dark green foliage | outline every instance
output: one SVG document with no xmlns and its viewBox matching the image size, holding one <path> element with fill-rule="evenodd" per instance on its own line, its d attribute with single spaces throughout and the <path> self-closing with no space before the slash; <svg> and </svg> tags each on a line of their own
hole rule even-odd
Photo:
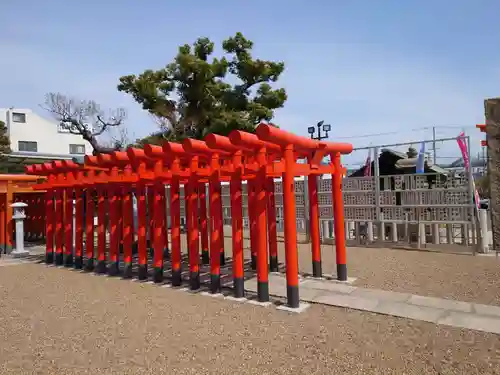
<svg viewBox="0 0 500 375">
<path fill-rule="evenodd" d="M 8 131 L 7 127 L 3 121 L 0 121 L 0 173 L 10 173 L 10 169 L 12 169 L 12 165 L 7 164 L 7 155 L 11 153 L 10 142 L 8 135 Z"/>
<path fill-rule="evenodd" d="M 251 56 L 253 42 L 245 38 L 240 32 L 221 43 L 226 56 L 220 58 L 212 57 L 214 50 L 214 43 L 207 38 L 200 38 L 191 46 L 187 44 L 179 47 L 178 53 L 172 62 L 162 69 L 156 71 L 148 70 L 139 75 L 129 75 L 121 77 L 118 90 L 130 94 L 143 108 L 162 121 L 164 125 L 159 133 L 152 134 L 147 140 L 160 143 L 163 139 L 174 140 L 182 140 L 185 136 L 199 139 L 212 132 L 225 135 L 234 129 L 253 131 L 260 121 L 269 121 L 273 118 L 274 110 L 283 106 L 287 98 L 285 89 L 273 89 L 270 84 L 277 81 L 284 69 L 284 63 L 255 59 Z"/>
<path fill-rule="evenodd" d="M 418 153 L 416 149 L 412 147 L 409 147 L 408 152 L 407 150 L 407 154 L 408 158 L 416 158 L 418 155 Z"/>
</svg>

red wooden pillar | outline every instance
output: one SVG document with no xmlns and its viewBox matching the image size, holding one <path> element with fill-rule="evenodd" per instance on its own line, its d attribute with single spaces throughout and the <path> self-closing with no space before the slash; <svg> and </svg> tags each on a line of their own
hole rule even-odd
<svg viewBox="0 0 500 375">
<path fill-rule="evenodd" d="M 30 196 L 26 194 L 17 194 L 19 197 L 19 201 L 24 203 L 28 205 L 27 206 L 25 210 L 25 214 L 26 216 L 24 226 L 24 238 L 30 241 L 33 233 L 33 216 L 34 204 L 31 200 L 31 196 Z"/>
<path fill-rule="evenodd" d="M 335 243 L 336 249 L 337 277 L 338 281 L 347 281 L 346 251 L 345 240 L 344 209 L 342 190 L 342 168 L 340 160 L 340 153 L 335 153 L 337 154 L 331 155 L 334 166 L 334 172 L 332 178 L 332 188 L 334 216 Z"/>
<path fill-rule="evenodd" d="M 309 175 L 308 178 L 309 211 L 310 225 L 312 260 L 312 265 L 313 277 L 322 277 L 321 251 L 320 242 L 320 235 L 319 218 L 320 214 L 319 209 L 317 175 Z"/>
<path fill-rule="evenodd" d="M 138 276 L 139 280 L 146 280 L 148 277 L 147 254 L 147 228 L 148 224 L 147 215 L 146 188 L 143 184 L 140 184 L 137 189 L 137 214 L 138 218 L 137 222 L 138 226 L 137 230 L 138 256 Z"/>
<path fill-rule="evenodd" d="M 232 237 L 233 275 L 234 297 L 237 298 L 244 298 L 244 265 L 243 242 L 243 222 L 242 199 L 241 161 L 241 152 L 235 156 L 234 164 L 236 170 L 231 179 L 230 186 L 231 213 L 232 223 Z"/>
<path fill-rule="evenodd" d="M 198 184 L 196 180 L 192 178 L 185 186 L 185 196 L 187 204 L 187 219 L 188 227 L 187 234 L 190 275 L 190 287 L 192 291 L 200 288 L 199 263 L 199 245 L 198 212 L 198 195 L 197 190 Z"/>
<path fill-rule="evenodd" d="M 118 201 L 119 192 L 117 187 L 109 187 L 108 190 L 109 214 L 109 263 L 108 274 L 112 276 L 118 275 L 119 271 L 119 247 L 120 243 L 119 232 L 120 213 L 121 214 L 119 207 L 120 202 Z"/>
<path fill-rule="evenodd" d="M 120 255 L 123 251 L 124 231 L 124 191 L 122 186 L 116 188 L 116 200 L 117 222 L 117 227 L 118 257 L 118 262 L 119 264 Z"/>
<path fill-rule="evenodd" d="M 55 257 L 55 265 L 63 265 L 64 261 L 63 251 L 64 235 L 64 228 L 63 224 L 64 218 L 64 214 L 63 195 L 64 193 L 62 189 L 56 189 L 54 194 L 55 194 L 55 248 L 56 252 Z"/>
<path fill-rule="evenodd" d="M 217 219 L 219 227 L 219 232 L 220 260 L 220 264 L 221 266 L 225 266 L 226 258 L 225 260 L 225 255 L 224 232 L 223 210 L 222 195 L 222 188 L 220 180 L 219 181 L 217 185 L 219 194 L 218 194 L 217 198 L 218 202 Z"/>
<path fill-rule="evenodd" d="M 201 228 L 201 242 L 202 264 L 209 264 L 209 241 L 208 228 L 207 211 L 206 192 L 206 188 L 205 183 L 200 183 L 198 188 L 199 204 L 200 230 Z"/>
<path fill-rule="evenodd" d="M 37 219 L 38 227 L 38 236 L 40 239 L 44 239 L 45 237 L 46 217 L 44 213 L 44 209 L 45 199 L 44 194 L 40 193 L 38 195 L 37 193 L 38 200 L 37 198 L 38 204 L 38 215 Z"/>
<path fill-rule="evenodd" d="M 182 274 L 181 252 L 180 229 L 180 188 L 179 181 L 175 176 L 172 180 L 170 187 L 170 204 L 171 226 L 171 252 L 172 274 L 172 286 L 180 286 L 182 282 L 181 274 Z"/>
<path fill-rule="evenodd" d="M 82 189 L 77 188 L 75 191 L 75 268 L 79 269 L 83 269 L 83 243 L 84 221 L 84 216 L 83 218 L 84 211 L 83 202 Z"/>
<path fill-rule="evenodd" d="M 155 203 L 155 197 L 154 186 L 150 185 L 147 189 L 147 193 L 148 227 L 148 247 L 151 251 L 153 248 L 154 241 L 155 225 L 154 215 Z"/>
<path fill-rule="evenodd" d="M 167 212 L 166 205 L 167 201 L 165 185 L 161 184 L 160 194 L 161 196 L 161 205 L 162 221 L 163 223 L 162 228 L 162 232 L 164 247 L 164 251 L 163 255 L 164 259 L 168 259 L 170 255 L 169 254 L 169 245 L 168 227 Z"/>
<path fill-rule="evenodd" d="M 85 233 L 86 255 L 87 261 L 85 269 L 88 271 L 92 271 L 94 268 L 94 227 L 95 205 L 94 201 L 93 188 L 87 187 L 85 191 L 86 208 L 85 211 Z"/>
<path fill-rule="evenodd" d="M 275 189 L 274 180 L 271 176 L 267 180 L 267 212 L 268 234 L 268 241 L 270 260 L 270 272 L 278 272 L 278 256 L 277 233 L 276 218 L 275 195 Z"/>
<path fill-rule="evenodd" d="M 32 213 L 33 213 L 31 220 L 32 220 L 32 231 L 30 237 L 32 239 L 36 240 L 40 238 L 40 233 L 39 228 L 40 220 L 39 222 L 40 216 L 40 206 L 42 206 L 37 193 L 33 193 L 35 194 L 30 194 L 30 199 L 32 206 L 33 204 L 33 209 Z"/>
<path fill-rule="evenodd" d="M 131 188 L 127 186 L 122 189 L 123 194 L 122 198 L 123 216 L 123 246 L 124 272 L 123 274 L 124 278 L 132 278 L 132 257 L 133 235 L 133 206 L 132 193 Z"/>
<path fill-rule="evenodd" d="M 221 288 L 220 279 L 220 264 L 221 258 L 220 239 L 221 235 L 220 230 L 220 226 L 217 219 L 220 217 L 220 207 L 219 203 L 220 195 L 220 190 L 218 189 L 219 183 L 219 174 L 215 169 L 210 177 L 209 186 L 210 223 L 210 265 L 211 287 L 211 293 L 219 293 Z M 212 161 L 212 166 L 215 168 L 216 159 Z"/>
<path fill-rule="evenodd" d="M 155 283 L 159 283 L 163 281 L 163 262 L 164 246 L 163 228 L 165 216 L 161 208 L 162 202 L 162 194 L 161 190 L 164 186 L 161 184 L 155 184 L 153 190 L 153 219 L 154 228 L 153 237 L 153 244 L 154 252 L 153 263 L 154 269 L 153 280 Z"/>
<path fill-rule="evenodd" d="M 285 240 L 285 255 L 286 267 L 287 289 L 287 302 L 290 308 L 295 308 L 299 307 L 298 266 L 296 216 L 295 188 L 294 183 L 294 171 L 295 159 L 293 146 L 289 145 L 284 150 L 285 171 L 283 173 L 282 185 L 283 191 L 284 220 Z"/>
<path fill-rule="evenodd" d="M 257 256 L 257 292 L 259 302 L 269 302 L 268 263 L 267 240 L 267 229 L 266 214 L 267 200 L 266 187 L 267 183 L 266 170 L 267 162 L 265 149 L 259 149 L 257 157 L 260 167 L 256 177 L 254 186 L 256 189 L 255 194 L 256 214 L 256 234 Z"/>
<path fill-rule="evenodd" d="M 54 190 L 50 189 L 45 192 L 45 212 L 46 234 L 46 264 L 52 264 L 54 260 L 54 221 L 55 217 L 54 206 Z"/>
<path fill-rule="evenodd" d="M 70 267 L 73 266 L 73 202 L 73 188 L 66 188 L 64 194 L 64 237 L 65 257 L 64 262 L 66 267 Z"/>
<path fill-rule="evenodd" d="M 12 249 L 12 238 L 14 230 L 14 221 L 12 217 L 13 215 L 13 209 L 11 206 L 14 202 L 14 198 L 13 185 L 12 181 L 7 181 L 6 204 L 6 222 L 5 243 L 6 249 L 9 254 Z M 62 259 L 63 259 L 61 254 L 61 264 L 63 264 Z M 61 222 L 62 224 L 62 219 Z M 61 247 L 62 249 L 62 244 Z"/>
<path fill-rule="evenodd" d="M 96 273 L 106 273 L 106 235 L 107 219 L 106 215 L 107 211 L 107 191 L 105 187 L 100 187 L 97 191 L 98 196 L 97 211 L 97 218 L 98 222 L 97 227 L 97 266 Z"/>
<path fill-rule="evenodd" d="M 6 198 L 7 200 L 6 194 L 0 194 L 0 254 L 3 253 L 7 253 L 6 232 L 7 221 L 6 220 L 7 215 Z"/>
<path fill-rule="evenodd" d="M 256 205 L 254 181 L 252 180 L 247 180 L 247 185 L 248 205 L 247 205 L 249 221 L 250 233 L 251 262 L 251 269 L 256 271 L 257 265 L 257 258 L 256 235 L 256 218 L 255 211 Z"/>
</svg>

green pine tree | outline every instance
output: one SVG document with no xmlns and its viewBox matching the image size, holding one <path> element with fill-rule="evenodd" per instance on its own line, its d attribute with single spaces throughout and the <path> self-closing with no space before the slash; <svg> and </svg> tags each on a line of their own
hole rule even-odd
<svg viewBox="0 0 500 375">
<path fill-rule="evenodd" d="M 10 140 L 8 135 L 8 131 L 7 127 L 3 121 L 0 121 L 0 173 L 9 173 L 12 168 L 7 162 L 8 157 L 7 155 L 11 153 Z"/>
<path fill-rule="evenodd" d="M 165 139 L 179 141 L 186 137 L 200 139 L 210 133 L 228 135 L 234 128 L 252 132 L 261 121 L 270 121 L 274 115 L 274 110 L 283 107 L 287 97 L 284 88 L 273 89 L 271 84 L 276 82 L 284 70 L 284 63 L 257 59 L 252 56 L 253 42 L 247 39 L 240 32 L 222 42 L 223 57 L 213 57 L 214 43 L 207 38 L 200 38 L 192 45 L 187 44 L 180 46 L 175 59 L 164 68 L 156 71 L 148 70 L 138 75 L 121 76 L 118 90 L 129 94 L 147 111 L 162 122 L 161 131 L 150 135 L 146 140 L 151 142 L 160 143 Z M 145 140 L 138 140 L 138 146 Z"/>
</svg>

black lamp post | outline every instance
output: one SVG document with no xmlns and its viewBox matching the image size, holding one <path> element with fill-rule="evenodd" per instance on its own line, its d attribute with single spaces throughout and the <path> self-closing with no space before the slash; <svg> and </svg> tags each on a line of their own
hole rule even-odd
<svg viewBox="0 0 500 375">
<path fill-rule="evenodd" d="M 308 128 L 308 132 L 310 135 L 311 139 L 315 139 L 319 141 L 323 139 L 329 138 L 328 137 L 328 133 L 331 129 L 331 125 L 329 124 L 324 124 L 324 123 L 323 119 L 322 121 L 318 122 L 316 126 L 317 127 L 312 126 Z M 322 136 L 322 132 L 323 130 L 324 134 Z M 317 132 L 317 135 L 314 134 Z"/>
</svg>

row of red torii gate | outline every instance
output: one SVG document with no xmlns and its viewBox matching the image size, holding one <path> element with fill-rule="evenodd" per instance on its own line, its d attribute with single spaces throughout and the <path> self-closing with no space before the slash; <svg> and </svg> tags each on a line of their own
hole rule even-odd
<svg viewBox="0 0 500 375">
<path fill-rule="evenodd" d="M 244 297 L 244 276 L 242 182 L 247 184 L 250 230 L 251 264 L 257 275 L 257 297 L 260 302 L 269 302 L 269 271 L 278 271 L 278 249 L 274 200 L 274 179 L 281 178 L 283 186 L 285 265 L 287 285 L 287 305 L 293 309 L 299 306 L 299 276 L 294 178 L 307 175 L 310 206 L 310 224 L 313 276 L 321 277 L 321 261 L 317 175 L 332 174 L 332 186 L 337 272 L 337 280 L 347 280 L 343 203 L 341 186 L 344 169 L 341 164 L 340 155 L 352 152 L 352 144 L 321 142 L 289 133 L 269 124 L 261 123 L 254 134 L 235 130 L 227 137 L 210 134 L 203 140 L 186 139 L 181 143 L 166 142 L 161 146 L 145 145 L 143 149 L 129 148 L 124 152 L 86 156 L 84 165 L 67 160 L 26 166 L 27 174 L 42 176 L 34 189 L 45 190 L 46 238 L 46 262 L 69 266 L 129 278 L 136 272 L 140 280 L 148 279 L 148 231 L 153 251 L 153 282 L 163 282 L 165 258 L 170 257 L 172 286 L 182 285 L 181 210 L 180 186 L 184 186 L 189 284 L 192 290 L 200 289 L 200 243 L 202 264 L 210 264 L 210 293 L 219 293 L 221 289 L 221 268 L 225 262 L 221 191 L 221 181 L 229 181 L 232 228 L 232 290 L 236 298 Z M 133 194 L 137 201 L 137 228 L 134 228 Z M 169 199 L 170 230 L 167 229 L 166 199 Z M 75 199 L 75 220 L 73 224 L 73 199 Z M 120 271 L 120 256 L 123 252 L 123 267 Z M 206 201 L 206 185 L 208 185 L 208 213 Z M 321 162 L 329 155 L 329 164 Z M 93 222 L 97 210 L 97 225 Z M 138 250 L 135 259 L 133 248 Z M 166 184 L 170 193 L 166 196 Z"/>
</svg>

